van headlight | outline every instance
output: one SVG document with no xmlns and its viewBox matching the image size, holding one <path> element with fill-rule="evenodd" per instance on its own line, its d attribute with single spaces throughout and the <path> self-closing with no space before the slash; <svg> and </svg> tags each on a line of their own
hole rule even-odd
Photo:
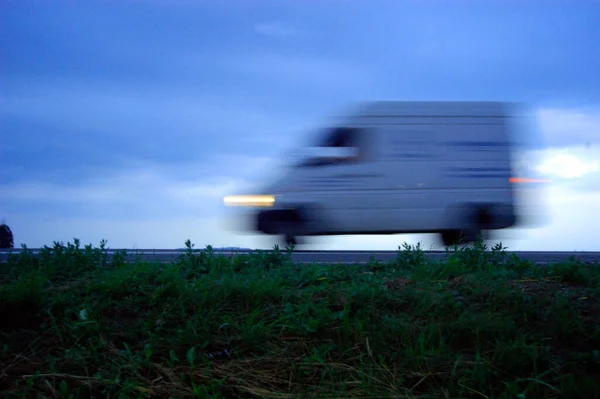
<svg viewBox="0 0 600 399">
<path fill-rule="evenodd" d="M 270 207 L 274 205 L 275 201 L 275 197 L 271 195 L 238 195 L 234 196 L 228 196 L 224 197 L 224 204 L 228 206 L 234 206 L 257 207 Z"/>
</svg>

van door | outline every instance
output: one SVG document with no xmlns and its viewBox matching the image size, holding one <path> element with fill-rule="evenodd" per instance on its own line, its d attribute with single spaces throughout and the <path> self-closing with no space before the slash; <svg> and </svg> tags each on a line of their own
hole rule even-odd
<svg viewBox="0 0 600 399">
<path fill-rule="evenodd" d="M 319 207 L 319 211 L 327 215 L 329 228 L 342 232 L 361 231 L 368 227 L 369 221 L 359 216 L 373 207 L 372 199 L 382 187 L 384 175 L 377 167 L 376 142 L 378 138 L 377 130 L 365 127 L 351 126 L 335 127 L 326 132 L 314 150 L 316 155 L 306 158 L 298 164 L 294 190 L 300 191 L 306 202 L 312 203 Z"/>
</svg>

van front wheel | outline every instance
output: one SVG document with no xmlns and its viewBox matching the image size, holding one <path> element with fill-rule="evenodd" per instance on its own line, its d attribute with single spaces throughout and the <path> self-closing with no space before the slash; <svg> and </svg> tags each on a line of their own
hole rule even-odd
<svg viewBox="0 0 600 399">
<path fill-rule="evenodd" d="M 481 230 L 466 231 L 468 230 L 449 230 L 441 232 L 441 236 L 444 246 L 449 246 L 467 244 L 476 241 L 481 233 Z"/>
<path fill-rule="evenodd" d="M 297 246 L 298 242 L 297 237 L 293 235 L 289 234 L 286 234 L 284 237 L 284 242 L 286 246 Z"/>
<path fill-rule="evenodd" d="M 460 241 L 460 232 L 456 230 L 452 230 L 450 231 L 444 231 L 440 233 L 442 240 L 443 244 L 448 247 L 449 246 L 458 245 Z"/>
</svg>

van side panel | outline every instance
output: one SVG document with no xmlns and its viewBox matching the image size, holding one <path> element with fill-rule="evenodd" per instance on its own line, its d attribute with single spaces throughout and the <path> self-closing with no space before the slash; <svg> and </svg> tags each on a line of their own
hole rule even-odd
<svg viewBox="0 0 600 399">
<path fill-rule="evenodd" d="M 489 214 L 488 228 L 501 228 L 510 226 L 514 220 L 513 193 L 510 181 L 511 163 L 506 119 L 509 108 L 501 103 L 434 102 L 378 102 L 368 104 L 346 120 L 342 125 L 360 129 L 369 149 L 366 158 L 356 162 L 294 168 L 287 177 L 272 187 L 277 209 L 302 209 L 309 222 L 304 227 L 304 233 L 309 235 L 334 234 L 368 234 L 430 232 L 463 228 L 466 212 L 472 209 L 482 209 Z"/>
<path fill-rule="evenodd" d="M 344 233 L 390 231 L 438 231 L 444 229 L 460 228 L 461 219 L 455 210 L 464 204 L 485 204 L 491 211 L 511 215 L 513 198 L 509 180 L 511 173 L 508 142 L 503 118 L 493 117 L 429 118 L 369 118 L 367 124 L 364 120 L 361 126 L 377 132 L 373 137 L 378 139 L 379 158 L 375 163 L 352 166 L 356 176 L 370 174 L 378 178 L 348 180 L 348 186 L 330 186 L 324 191 L 310 191 L 329 220 L 329 227 Z"/>
</svg>

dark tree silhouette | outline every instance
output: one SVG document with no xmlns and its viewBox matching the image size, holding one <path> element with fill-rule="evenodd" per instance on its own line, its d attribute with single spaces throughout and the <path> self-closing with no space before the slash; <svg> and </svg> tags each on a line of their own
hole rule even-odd
<svg viewBox="0 0 600 399">
<path fill-rule="evenodd" d="M 4 223 L 3 222 L 0 226 L 0 248 L 5 249 L 14 247 L 14 243 L 13 236 L 12 232 L 9 226 Z"/>
</svg>

